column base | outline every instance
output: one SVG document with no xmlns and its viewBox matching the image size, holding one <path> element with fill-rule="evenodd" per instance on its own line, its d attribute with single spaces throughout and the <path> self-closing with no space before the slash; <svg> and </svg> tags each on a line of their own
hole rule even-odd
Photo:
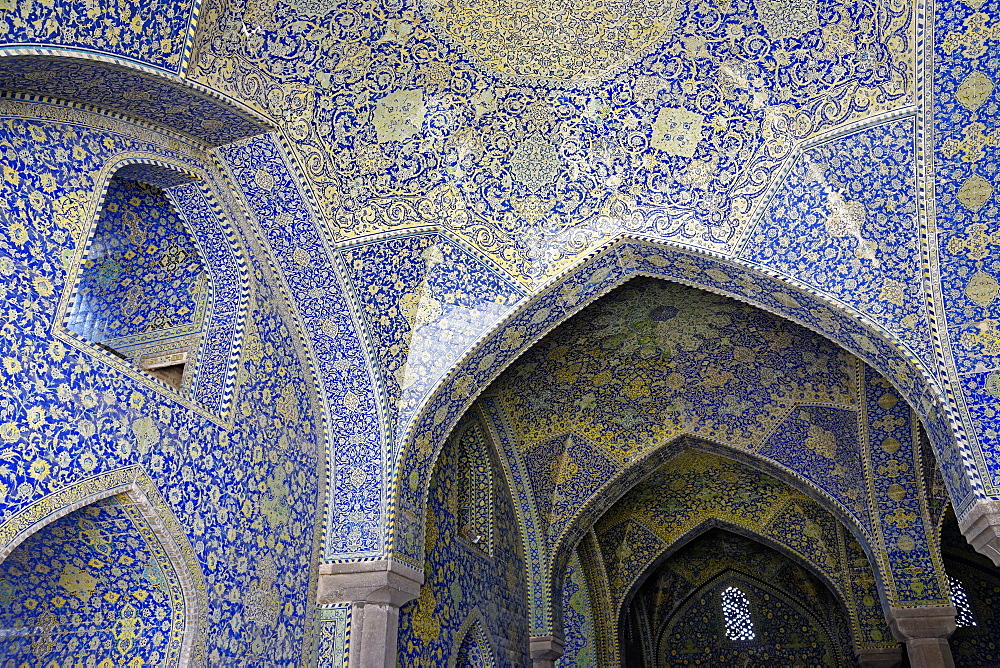
<svg viewBox="0 0 1000 668">
<path fill-rule="evenodd" d="M 973 546 L 976 551 L 990 558 L 996 566 L 1000 566 L 1000 500 L 991 499 L 976 502 L 963 517 L 958 520 L 959 526 L 968 543 Z"/>
<path fill-rule="evenodd" d="M 859 663 L 866 668 L 896 668 L 901 665 L 903 659 L 902 648 L 901 646 L 886 648 L 864 648 L 855 650 Z"/>
<path fill-rule="evenodd" d="M 565 643 L 561 637 L 551 636 L 532 636 L 530 639 L 530 656 L 532 663 L 532 668 L 553 668 L 555 661 L 563 655 Z"/>
</svg>

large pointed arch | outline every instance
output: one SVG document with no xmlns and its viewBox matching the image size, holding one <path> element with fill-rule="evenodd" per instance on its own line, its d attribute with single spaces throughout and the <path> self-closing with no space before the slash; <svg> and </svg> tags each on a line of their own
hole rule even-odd
<svg viewBox="0 0 1000 668">
<path fill-rule="evenodd" d="M 660 278 L 734 298 L 816 331 L 854 354 L 885 376 L 919 414 L 928 433 L 955 507 L 965 510 L 984 493 L 960 424 L 951 409 L 946 394 L 923 363 L 912 354 L 903 343 L 871 319 L 798 282 L 762 268 L 691 247 L 664 244 L 633 237 L 620 237 L 577 265 L 520 306 L 477 342 L 437 385 L 411 423 L 402 442 L 399 460 L 392 479 L 389 551 L 393 556 L 418 566 L 422 558 L 422 518 L 429 472 L 449 431 L 476 397 L 475 388 L 484 388 L 514 360 L 548 332 L 613 289 L 638 276 Z"/>
<path fill-rule="evenodd" d="M 205 656 L 207 593 L 204 577 L 199 561 L 182 526 L 165 502 L 152 480 L 139 465 L 134 465 L 97 475 L 47 495 L 16 513 L 0 525 L 0 563 L 31 536 L 57 520 L 77 510 L 117 495 L 125 495 L 136 507 L 157 538 L 175 571 L 181 588 L 183 605 L 183 627 L 178 662 L 181 666 L 202 663 Z"/>
</svg>

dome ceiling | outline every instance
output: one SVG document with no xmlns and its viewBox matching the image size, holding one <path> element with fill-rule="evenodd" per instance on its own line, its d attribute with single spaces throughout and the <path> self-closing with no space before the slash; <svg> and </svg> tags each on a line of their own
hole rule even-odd
<svg viewBox="0 0 1000 668">
<path fill-rule="evenodd" d="M 614 2 L 479 5 L 453 1 L 388 9 L 379 3 L 264 3 L 248 8 L 237 2 L 207 10 L 192 76 L 268 113 L 284 126 L 335 235 L 344 238 L 419 225 L 438 225 L 469 241 L 527 285 L 551 276 L 608 237 L 625 230 L 729 251 L 758 216 L 770 186 L 799 144 L 820 133 L 913 103 L 912 8 L 907 2 L 880 9 L 876 4 L 771 0 L 662 4 Z M 844 202 L 844 227 L 852 225 L 851 202 Z"/>
</svg>

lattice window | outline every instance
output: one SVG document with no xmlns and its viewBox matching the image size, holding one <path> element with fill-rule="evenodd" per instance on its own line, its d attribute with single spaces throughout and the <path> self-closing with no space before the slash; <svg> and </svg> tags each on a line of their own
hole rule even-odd
<svg viewBox="0 0 1000 668">
<path fill-rule="evenodd" d="M 464 539 L 487 554 L 492 554 L 493 546 L 493 498 L 494 472 L 489 450 L 479 426 L 474 425 L 465 430 L 460 439 L 459 478 L 459 532 Z"/>
<path fill-rule="evenodd" d="M 956 626 L 959 628 L 966 627 L 977 626 L 966 592 L 962 583 L 957 579 L 949 575 L 948 577 L 950 594 L 951 600 L 956 609 Z"/>
<path fill-rule="evenodd" d="M 721 593 L 721 604 L 725 627 L 726 637 L 731 640 L 742 641 L 754 640 L 756 636 L 753 621 L 750 614 L 750 601 L 743 591 L 735 587 L 728 587 Z"/>
</svg>

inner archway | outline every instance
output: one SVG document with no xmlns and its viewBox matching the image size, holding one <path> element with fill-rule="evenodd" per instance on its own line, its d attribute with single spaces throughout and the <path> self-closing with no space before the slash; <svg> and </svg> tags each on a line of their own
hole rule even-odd
<svg viewBox="0 0 1000 668">
<path fill-rule="evenodd" d="M 5 630 L 0 637 L 0 653 L 20 665 L 61 665 L 74 657 L 87 656 L 97 665 L 137 666 L 155 658 L 161 666 L 182 665 L 190 651 L 187 625 L 190 602 L 186 601 L 182 576 L 142 510 L 126 491 L 89 504 L 42 527 L 14 549 L 0 565 L 0 625 Z"/>
<path fill-rule="evenodd" d="M 852 653 L 900 655 L 887 620 L 919 608 L 953 615 L 938 547 L 929 534 L 943 492 L 921 419 L 901 391 L 865 361 L 817 332 L 743 301 L 676 282 L 640 276 L 612 290 L 538 340 L 487 387 L 449 439 L 459 439 L 471 423 L 490 440 L 509 483 L 518 521 L 506 528 L 522 532 L 527 573 L 529 633 L 541 654 L 558 655 L 560 642 L 576 656 L 589 653 L 607 666 L 621 662 L 621 615 L 643 575 L 664 556 L 703 531 L 708 522 L 739 529 L 811 567 L 840 598 L 850 620 Z M 590 647 L 571 627 L 596 629 Z M 411 470 L 407 483 L 415 487 L 423 481 Z M 633 510 L 617 513 L 629 499 Z"/>
<path fill-rule="evenodd" d="M 851 644 L 848 615 L 835 594 L 810 571 L 779 552 L 751 539 L 715 528 L 693 540 L 655 569 L 636 593 L 626 613 L 623 648 L 624 665 L 640 667 L 697 665 L 748 664 L 855 666 Z"/>
</svg>

